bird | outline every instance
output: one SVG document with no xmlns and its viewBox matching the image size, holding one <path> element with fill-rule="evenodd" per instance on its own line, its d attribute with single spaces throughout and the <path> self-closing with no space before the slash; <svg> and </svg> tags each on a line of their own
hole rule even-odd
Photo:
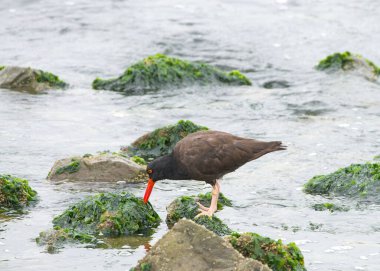
<svg viewBox="0 0 380 271">
<path fill-rule="evenodd" d="M 236 136 L 229 133 L 218 131 L 208 130 L 206 131 L 201 131 L 190 134 L 178 141 L 170 154 L 158 158 L 150 162 L 147 166 L 146 171 L 149 177 L 143 200 L 147 203 L 156 182 L 164 179 L 179 180 L 191 180 L 204 181 L 212 186 L 211 202 L 210 207 L 206 207 L 199 203 L 199 216 L 202 215 L 212 216 L 217 209 L 217 203 L 220 191 L 220 179 L 226 174 L 234 171 L 243 165 L 264 155 L 276 151 L 286 150 L 286 146 L 283 145 L 281 141 L 272 141 L 268 142 Z"/>
</svg>

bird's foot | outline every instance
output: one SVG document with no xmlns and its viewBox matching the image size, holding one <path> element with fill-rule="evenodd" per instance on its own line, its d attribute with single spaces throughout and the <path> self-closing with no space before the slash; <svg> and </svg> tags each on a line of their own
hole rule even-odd
<svg viewBox="0 0 380 271">
<path fill-rule="evenodd" d="M 203 210 L 199 209 L 200 213 L 196 216 L 194 217 L 197 218 L 198 218 L 198 217 L 206 215 L 207 216 L 212 217 L 215 211 L 216 210 L 214 210 L 210 208 L 206 208 L 209 210 Z"/>
<path fill-rule="evenodd" d="M 201 203 L 197 202 L 198 205 L 200 209 L 198 210 L 203 211 L 208 211 L 209 209 L 209 208 L 202 205 Z"/>
</svg>

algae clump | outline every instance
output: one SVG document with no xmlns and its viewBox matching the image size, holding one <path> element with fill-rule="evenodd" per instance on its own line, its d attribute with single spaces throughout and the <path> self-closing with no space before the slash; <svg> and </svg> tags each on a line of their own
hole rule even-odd
<svg viewBox="0 0 380 271">
<path fill-rule="evenodd" d="M 175 146 L 177 142 L 184 138 L 189 134 L 200 131 L 208 130 L 208 128 L 203 126 L 198 125 L 188 120 L 179 120 L 178 123 L 160 128 L 139 138 L 135 141 L 129 146 L 121 149 L 126 152 L 132 156 L 137 156 L 141 157 L 146 160 L 158 158 L 159 157 L 171 153 Z"/>
<path fill-rule="evenodd" d="M 342 211 L 346 211 L 350 210 L 348 208 L 343 206 L 339 206 L 333 203 L 325 202 L 327 203 L 323 203 L 315 204 L 312 206 L 314 210 L 319 211 L 323 211 L 327 210 L 331 212 Z"/>
<path fill-rule="evenodd" d="M 148 57 L 134 64 L 125 70 L 123 74 L 117 78 L 105 80 L 96 77 L 91 86 L 95 89 L 101 89 L 127 93 L 128 94 L 140 93 L 149 90 L 156 90 L 168 87 L 173 88 L 182 87 L 195 84 L 204 85 L 215 83 L 231 85 L 251 85 L 249 79 L 238 71 L 235 70 L 228 73 L 210 65 L 202 63 L 191 62 L 171 57 L 161 54 L 158 54 Z"/>
<path fill-rule="evenodd" d="M 371 80 L 375 80 L 380 74 L 380 68 L 371 61 L 365 58 L 358 54 L 353 54 L 347 51 L 342 53 L 335 53 L 326 57 L 326 58 L 320 61 L 316 67 L 316 69 L 324 71 L 333 71 L 344 70 L 344 71 L 360 69 L 367 70 L 366 77 Z"/>
<path fill-rule="evenodd" d="M 102 193 L 94 196 L 88 197 L 67 209 L 65 212 L 53 219 L 53 225 L 74 230 L 79 233 L 95 235 L 101 234 L 105 236 L 112 236 L 129 235 L 137 233 L 143 233 L 159 225 L 160 221 L 159 217 L 150 204 L 146 204 L 139 198 L 130 193 L 121 193 L 117 194 L 109 193 Z"/>
<path fill-rule="evenodd" d="M 237 233 L 232 233 L 231 235 L 226 237 L 226 238 L 236 250 L 240 252 L 244 257 L 248 257 L 259 261 L 269 266 L 274 271 L 306 271 L 304 264 L 304 258 L 301 252 L 295 243 L 283 244 L 281 240 L 276 241 L 266 237 L 261 236 L 255 233 L 245 233 L 241 234 Z"/>
<path fill-rule="evenodd" d="M 37 192 L 32 189 L 29 185 L 28 181 L 24 179 L 19 178 L 9 175 L 0 175 L 0 212 L 5 212 L 9 210 L 18 209 L 28 206 L 31 202 L 36 200 L 37 196 Z"/>
<path fill-rule="evenodd" d="M 232 233 L 232 230 L 221 220 L 215 216 L 210 217 L 205 215 L 201 216 L 200 216 L 193 219 L 194 222 L 205 227 L 209 230 L 220 236 L 228 235 Z"/>
<path fill-rule="evenodd" d="M 380 202 L 380 163 L 366 163 L 364 164 L 353 164 L 347 167 L 338 170 L 330 174 L 316 176 L 309 180 L 304 186 L 304 192 L 315 195 L 344 196 L 353 199 L 363 200 L 378 203 Z"/>
<path fill-rule="evenodd" d="M 56 174 L 61 175 L 59 174 L 67 173 L 71 174 L 79 171 L 80 167 L 80 160 L 75 158 L 72 158 L 71 163 L 69 165 L 63 166 L 57 169 L 55 173 Z"/>
<path fill-rule="evenodd" d="M 6 67 L 4 66 L 0 66 L 0 71 L 4 69 Z"/>
<path fill-rule="evenodd" d="M 61 88 L 65 88 L 69 85 L 63 81 L 57 76 L 49 72 L 41 71 L 43 70 L 37 70 L 36 73 L 36 81 L 40 83 L 45 83 L 49 85 L 51 87 Z"/>
</svg>

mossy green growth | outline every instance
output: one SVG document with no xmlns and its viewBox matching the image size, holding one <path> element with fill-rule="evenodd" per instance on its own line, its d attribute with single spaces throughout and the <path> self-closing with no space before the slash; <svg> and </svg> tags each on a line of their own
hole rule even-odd
<svg viewBox="0 0 380 271">
<path fill-rule="evenodd" d="M 9 210 L 15 209 L 19 209 L 29 205 L 31 202 L 36 200 L 37 196 L 37 192 L 32 189 L 29 185 L 28 181 L 24 179 L 19 178 L 9 175 L 0 175 L 0 212 L 5 212 Z"/>
<path fill-rule="evenodd" d="M 199 212 L 199 207 L 197 203 L 198 202 L 205 206 L 210 206 L 211 200 L 211 192 L 204 194 L 200 194 L 197 196 L 182 196 L 175 199 L 167 208 L 167 213 L 166 222 L 169 227 L 171 227 L 178 221 L 183 218 L 192 219 L 193 221 L 195 217 Z M 224 206 L 232 206 L 231 201 L 225 197 L 222 193 L 220 193 L 218 203 L 218 210 L 222 210 Z"/>
<path fill-rule="evenodd" d="M 346 211 L 350 210 L 348 208 L 343 206 L 339 206 L 333 203 L 325 202 L 327 203 L 323 203 L 315 204 L 312 206 L 314 210 L 319 211 L 323 211 L 327 210 L 331 212 L 342 211 Z"/>
<path fill-rule="evenodd" d="M 217 83 L 231 85 L 251 85 L 250 80 L 238 71 L 232 71 L 227 73 L 217 68 L 207 64 L 191 62 L 171 57 L 161 54 L 158 54 L 148 57 L 127 68 L 123 74 L 117 78 L 105 80 L 96 77 L 91 86 L 95 89 L 100 89 L 111 90 L 130 94 L 142 92 L 148 90 L 156 90 L 164 88 L 176 88 L 195 84 L 204 85 L 208 85 L 213 83 Z"/>
<path fill-rule="evenodd" d="M 380 163 L 367 163 L 363 164 L 353 164 L 347 167 L 338 170 L 330 174 L 326 175 L 315 176 L 306 183 L 303 190 L 307 193 L 316 195 L 316 194 L 332 196 L 344 196 L 353 199 L 363 200 L 378 203 L 380 202 Z"/>
<path fill-rule="evenodd" d="M 91 243 L 95 244 L 98 242 L 96 237 L 92 235 L 80 233 L 75 231 L 71 229 L 63 229 L 59 227 L 55 227 L 54 229 L 41 232 L 36 239 L 36 243 L 41 246 L 45 246 L 48 253 L 57 253 L 63 248 L 65 244 L 70 243 Z"/>
<path fill-rule="evenodd" d="M 138 233 L 144 233 L 159 225 L 160 221 L 159 217 L 150 204 L 144 204 L 143 200 L 130 193 L 121 193 L 117 194 L 109 193 L 102 193 L 87 198 L 72 206 L 60 215 L 54 218 L 52 225 L 67 229 L 70 229 L 82 234 L 113 236 L 130 235 Z"/>
<path fill-rule="evenodd" d="M 195 132 L 201 131 L 208 130 L 208 128 L 203 126 L 198 125 L 188 120 L 179 120 L 178 123 L 160 128 L 139 138 L 131 144 L 132 145 L 122 149 L 132 156 L 138 156 L 144 158 L 145 160 L 154 159 L 167 154 L 171 153 L 177 142 L 188 135 Z"/>
<path fill-rule="evenodd" d="M 144 158 L 138 156 L 135 156 L 131 157 L 131 160 L 136 163 L 140 165 L 147 165 L 146 160 L 145 162 Z"/>
<path fill-rule="evenodd" d="M 283 244 L 281 240 L 275 240 L 261 236 L 255 233 L 245 233 L 241 234 L 237 233 L 232 233 L 227 239 L 235 249 L 239 251 L 242 255 L 259 261 L 269 266 L 274 271 L 306 271 L 304 264 L 304 258 L 301 252 L 295 243 Z"/>
<path fill-rule="evenodd" d="M 71 174 L 79 171 L 80 167 L 80 160 L 76 158 L 72 158 L 71 163 L 69 165 L 63 166 L 57 169 L 55 173 L 59 175 L 65 173 Z"/>
<path fill-rule="evenodd" d="M 328 70 L 332 71 L 339 70 L 351 70 L 355 68 L 355 61 L 363 61 L 368 64 L 371 68 L 373 73 L 376 75 L 380 75 L 380 67 L 376 66 L 373 62 L 357 54 L 353 54 L 347 51 L 346 52 L 340 53 L 335 53 L 326 57 L 325 59 L 321 60 L 317 66 L 315 67 L 319 70 Z"/>
<path fill-rule="evenodd" d="M 232 230 L 221 220 L 215 216 L 210 217 L 208 216 L 203 215 L 195 218 L 192 220 L 197 223 L 204 226 L 209 230 L 220 236 L 223 236 L 228 235 L 232 233 Z"/>
<path fill-rule="evenodd" d="M 0 71 L 4 69 L 6 67 L 4 66 L 0 66 Z"/>
<path fill-rule="evenodd" d="M 65 88 L 69 85 L 63 81 L 57 76 L 49 72 L 46 72 L 41 70 L 37 70 L 36 73 L 36 81 L 40 83 L 47 83 L 50 87 L 61 88 Z"/>
</svg>

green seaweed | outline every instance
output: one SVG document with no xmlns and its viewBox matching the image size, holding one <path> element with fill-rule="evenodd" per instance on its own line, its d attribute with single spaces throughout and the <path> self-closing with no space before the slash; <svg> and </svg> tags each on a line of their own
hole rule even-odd
<svg viewBox="0 0 380 271">
<path fill-rule="evenodd" d="M 94 235 L 114 236 L 129 235 L 146 232 L 159 225 L 160 221 L 159 217 L 150 204 L 146 204 L 139 198 L 130 193 L 121 193 L 117 194 L 107 193 L 102 193 L 94 196 L 88 197 L 78 203 L 73 205 L 60 215 L 53 219 L 53 225 L 74 230 L 79 233 Z"/>
<path fill-rule="evenodd" d="M 215 216 L 210 217 L 205 215 L 194 218 L 193 221 L 200 225 L 204 226 L 209 230 L 220 236 L 228 235 L 232 233 L 232 230 L 221 220 Z"/>
<path fill-rule="evenodd" d="M 4 69 L 6 67 L 4 66 L 0 66 L 0 71 Z"/>
<path fill-rule="evenodd" d="M 38 70 L 36 73 L 36 81 L 40 83 L 46 83 L 51 87 L 65 88 L 69 85 L 63 81 L 57 76 L 49 72 L 41 71 L 43 70 Z"/>
<path fill-rule="evenodd" d="M 197 203 L 198 202 L 205 206 L 209 206 L 211 201 L 211 193 L 209 192 L 205 194 L 200 194 L 197 196 L 182 196 L 177 198 L 173 201 L 170 204 L 167 208 L 167 213 L 166 222 L 168 227 L 172 227 L 176 222 L 183 218 L 191 219 L 193 220 L 198 213 L 199 215 L 199 207 Z M 225 197 L 222 193 L 220 193 L 218 203 L 218 210 L 222 210 L 224 206 L 232 206 L 231 201 Z"/>
<path fill-rule="evenodd" d="M 70 229 L 63 229 L 57 226 L 53 229 L 41 232 L 36 239 L 36 243 L 41 246 L 45 246 L 47 252 L 52 254 L 57 253 L 63 248 L 65 244 L 70 243 L 91 243 L 96 244 L 98 241 L 96 237 L 92 235 L 80 233 L 74 230 Z"/>
<path fill-rule="evenodd" d="M 380 67 L 376 66 L 373 62 L 357 54 L 353 54 L 347 51 L 346 52 L 340 53 L 335 53 L 326 57 L 326 58 L 320 61 L 316 67 L 316 69 L 321 70 L 327 70 L 331 71 L 342 70 L 349 70 L 354 69 L 354 65 L 355 59 L 361 59 L 365 61 L 372 69 L 373 73 L 376 75 L 380 75 Z"/>
<path fill-rule="evenodd" d="M 313 204 L 312 208 L 317 211 L 323 211 L 327 210 L 331 212 L 342 211 L 346 211 L 350 210 L 348 208 L 343 206 L 339 206 L 333 203 L 326 202 L 326 203 Z"/>
<path fill-rule="evenodd" d="M 304 186 L 304 192 L 315 195 L 342 196 L 348 197 L 352 199 L 356 199 L 376 202 L 380 202 L 379 191 L 380 193 L 380 163 L 367 163 L 363 164 L 353 164 L 347 167 L 338 170 L 330 174 L 316 176 L 309 180 Z"/>
<path fill-rule="evenodd" d="M 132 143 L 132 145 L 122 149 L 132 156 L 138 156 L 143 158 L 146 160 L 154 159 L 167 154 L 171 153 L 177 142 L 189 134 L 200 131 L 207 130 L 209 129 L 203 126 L 197 125 L 192 122 L 188 120 L 181 120 L 175 124 L 156 129 L 156 130 L 141 137 Z"/>
<path fill-rule="evenodd" d="M 69 165 L 63 166 L 57 169 L 55 173 L 59 175 L 65 173 L 71 174 L 79 171 L 80 167 L 80 160 L 75 158 L 72 158 L 71 163 Z"/>
<path fill-rule="evenodd" d="M 242 255 L 259 261 L 269 266 L 274 271 L 305 271 L 304 262 L 304 258 L 301 252 L 295 243 L 283 244 L 281 240 L 276 241 L 267 237 L 261 236 L 255 233 L 245 233 L 241 234 L 237 233 L 232 233 L 227 239 L 235 249 L 239 251 Z"/>
<path fill-rule="evenodd" d="M 217 68 L 204 63 L 196 63 L 174 58 L 161 54 L 158 54 L 148 57 L 134 64 L 125 70 L 123 74 L 117 78 L 105 80 L 96 77 L 91 86 L 95 89 L 101 89 L 110 90 L 127 93 L 136 93 L 148 90 L 156 90 L 168 87 L 175 88 L 196 84 L 202 85 L 206 85 L 214 83 L 221 83 L 231 85 L 251 85 L 249 79 L 238 71 L 232 71 L 227 73 Z"/>
<path fill-rule="evenodd" d="M 19 178 L 9 175 L 0 175 L 0 212 L 6 212 L 13 209 L 20 209 L 28 205 L 32 202 L 36 200 L 37 196 L 37 192 L 32 189 L 29 185 L 28 181 L 24 179 Z"/>
<path fill-rule="evenodd" d="M 135 156 L 131 157 L 131 160 L 136 163 L 140 165 L 147 165 L 146 160 L 145 162 L 144 158 L 138 156 Z"/>
</svg>

